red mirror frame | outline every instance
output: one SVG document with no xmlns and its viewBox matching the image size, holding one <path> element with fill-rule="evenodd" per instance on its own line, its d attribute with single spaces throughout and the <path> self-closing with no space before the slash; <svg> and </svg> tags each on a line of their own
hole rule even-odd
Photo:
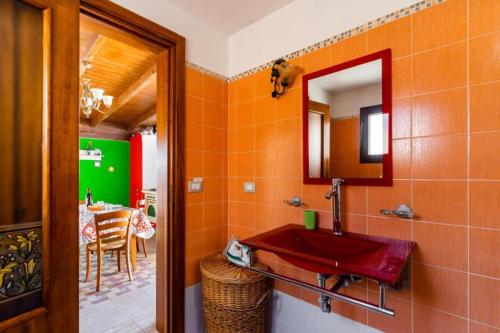
<svg viewBox="0 0 500 333">
<path fill-rule="evenodd" d="M 391 49 L 386 49 L 381 51 L 358 58 L 336 65 L 311 73 L 303 75 L 302 80 L 303 123 L 303 180 L 304 184 L 331 184 L 331 178 L 313 178 L 309 177 L 309 153 L 308 130 L 308 81 L 316 78 L 379 59 L 382 59 L 382 109 L 383 113 L 388 115 L 388 153 L 383 156 L 383 178 L 346 178 L 344 184 L 347 185 L 392 186 L 393 179 L 392 150 L 392 60 Z"/>
</svg>

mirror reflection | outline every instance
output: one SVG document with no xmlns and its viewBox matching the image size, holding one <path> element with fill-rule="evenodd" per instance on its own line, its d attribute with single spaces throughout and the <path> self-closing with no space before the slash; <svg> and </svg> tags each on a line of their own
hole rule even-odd
<svg viewBox="0 0 500 333">
<path fill-rule="evenodd" d="M 383 155 L 388 153 L 388 115 L 382 112 L 382 60 L 378 59 L 373 61 L 315 78 L 308 81 L 308 122 L 309 178 L 383 178 Z"/>
</svg>

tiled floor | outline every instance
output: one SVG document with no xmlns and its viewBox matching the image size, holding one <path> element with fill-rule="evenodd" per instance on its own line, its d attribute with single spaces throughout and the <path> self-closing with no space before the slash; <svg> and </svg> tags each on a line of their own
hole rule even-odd
<svg viewBox="0 0 500 333">
<path fill-rule="evenodd" d="M 137 268 L 133 275 L 134 280 L 130 283 L 125 266 L 125 260 L 122 261 L 122 272 L 118 273 L 116 257 L 111 258 L 110 253 L 106 253 L 103 262 L 103 269 L 101 291 L 96 293 L 96 256 L 93 254 L 92 273 L 89 282 L 84 282 L 86 265 L 84 250 L 81 254 L 80 291 L 80 332 L 105 333 L 118 332 L 122 333 L 155 332 L 155 282 L 155 263 L 156 257 L 154 252 L 150 251 L 146 259 L 142 252 L 138 253 Z"/>
</svg>

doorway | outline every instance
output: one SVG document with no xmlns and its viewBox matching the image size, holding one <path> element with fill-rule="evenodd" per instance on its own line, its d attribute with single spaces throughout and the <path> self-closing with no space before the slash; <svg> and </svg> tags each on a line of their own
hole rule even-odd
<svg viewBox="0 0 500 333">
<path fill-rule="evenodd" d="M 114 30 L 106 23 L 80 13 L 80 80 L 79 203 L 79 227 L 80 263 L 79 286 L 79 332 L 156 332 L 156 240 L 163 235 L 157 233 L 156 199 L 157 177 L 156 157 L 157 153 L 156 137 L 157 119 L 156 111 L 157 91 L 157 54 L 150 44 L 132 36 L 126 31 Z M 117 228 L 108 227 L 117 220 L 99 220 L 105 216 L 115 216 L 132 211 L 130 218 Z M 128 235 L 126 231 L 127 224 L 131 224 Z M 114 236 L 109 236 L 109 232 L 119 232 Z"/>
<path fill-rule="evenodd" d="M 125 130 L 129 133 L 155 123 L 156 141 L 156 187 L 154 207 L 155 211 L 154 222 L 156 226 L 155 259 L 156 273 L 156 329 L 160 332 L 182 332 L 184 324 L 184 221 L 183 186 L 183 116 L 184 38 L 108 1 L 82 0 L 80 6 L 82 23 L 86 23 L 109 39 L 114 39 L 133 47 L 139 47 L 152 56 L 153 63 L 148 65 L 125 92 L 125 98 L 127 93 L 135 93 L 149 85 L 151 76 L 156 76 L 156 94 L 155 105 L 150 105 L 144 100 L 140 103 L 143 108 L 140 113 L 135 114 L 131 111 L 123 116 Z M 88 125 L 95 129 L 99 124 L 113 119 L 113 115 L 107 117 L 105 113 L 89 121 Z M 131 206 L 137 203 L 137 189 L 131 186 Z M 120 94 L 115 102 L 122 103 L 125 99 Z M 147 215 L 151 202 L 145 202 Z M 137 104 L 130 109 L 139 109 Z M 120 117 L 115 112 L 115 119 Z M 144 254 L 139 252 L 138 257 Z"/>
</svg>

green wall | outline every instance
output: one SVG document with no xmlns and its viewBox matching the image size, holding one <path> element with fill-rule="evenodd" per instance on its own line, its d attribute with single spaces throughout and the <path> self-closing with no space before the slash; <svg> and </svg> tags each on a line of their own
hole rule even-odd
<svg viewBox="0 0 500 333">
<path fill-rule="evenodd" d="M 129 207 L 130 199 L 130 143 L 126 141 L 80 138 L 80 149 L 86 149 L 90 141 L 95 149 L 101 149 L 103 155 L 100 167 L 94 167 L 94 161 L 80 160 L 79 195 L 80 201 L 85 198 L 87 187 L 90 187 L 94 202 L 100 201 L 104 201 L 108 203 L 119 204 Z M 114 167 L 114 171 L 110 173 L 109 166 Z"/>
</svg>

